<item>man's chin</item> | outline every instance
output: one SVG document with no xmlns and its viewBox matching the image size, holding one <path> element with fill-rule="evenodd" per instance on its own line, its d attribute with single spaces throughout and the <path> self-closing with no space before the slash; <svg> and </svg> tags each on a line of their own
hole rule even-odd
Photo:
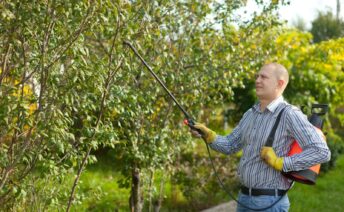
<svg viewBox="0 0 344 212">
<path fill-rule="evenodd" d="M 257 92 L 256 90 L 256 95 L 258 98 L 262 96 L 263 94 L 261 92 Z"/>
</svg>

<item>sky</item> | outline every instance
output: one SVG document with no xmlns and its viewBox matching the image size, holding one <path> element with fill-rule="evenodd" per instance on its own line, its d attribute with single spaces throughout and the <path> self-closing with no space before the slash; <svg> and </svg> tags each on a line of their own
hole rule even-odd
<svg viewBox="0 0 344 212">
<path fill-rule="evenodd" d="M 336 15 L 336 4 L 337 0 L 290 0 L 290 5 L 281 6 L 279 13 L 281 19 L 288 21 L 288 25 L 292 26 L 293 22 L 297 22 L 296 21 L 298 17 L 302 18 L 305 22 L 308 29 L 311 27 L 311 21 L 317 17 L 317 11 L 326 11 L 331 10 Z M 254 11 L 259 11 L 256 5 L 254 0 L 248 0 L 246 7 L 249 16 L 249 14 Z M 340 0 L 341 9 L 340 14 L 341 17 L 344 18 L 344 0 Z"/>
</svg>

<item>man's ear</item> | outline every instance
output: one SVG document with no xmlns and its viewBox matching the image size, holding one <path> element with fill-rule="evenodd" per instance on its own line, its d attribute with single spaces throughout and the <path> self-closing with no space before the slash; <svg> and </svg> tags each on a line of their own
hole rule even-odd
<svg viewBox="0 0 344 212">
<path fill-rule="evenodd" d="M 279 78 L 278 83 L 279 88 L 283 88 L 285 84 L 285 81 L 281 79 L 280 80 Z"/>
</svg>

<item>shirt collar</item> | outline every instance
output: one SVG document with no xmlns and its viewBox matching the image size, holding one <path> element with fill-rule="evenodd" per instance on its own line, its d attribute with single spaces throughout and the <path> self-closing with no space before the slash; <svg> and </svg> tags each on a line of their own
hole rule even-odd
<svg viewBox="0 0 344 212">
<path fill-rule="evenodd" d="M 273 113 L 276 109 L 280 103 L 284 102 L 284 100 L 283 96 L 280 96 L 274 100 L 266 107 L 269 111 Z M 260 112 L 260 103 L 258 103 L 253 106 L 253 107 L 256 111 Z"/>
</svg>

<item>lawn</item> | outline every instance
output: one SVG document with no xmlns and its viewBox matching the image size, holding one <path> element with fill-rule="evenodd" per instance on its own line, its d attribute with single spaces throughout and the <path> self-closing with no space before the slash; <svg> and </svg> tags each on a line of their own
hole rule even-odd
<svg viewBox="0 0 344 212">
<path fill-rule="evenodd" d="M 77 204 L 72 207 L 72 211 L 128 211 L 128 205 L 129 189 L 119 187 L 118 180 L 123 178 L 116 168 L 119 165 L 110 160 L 109 157 L 104 157 L 99 159 L 98 163 L 91 165 L 85 170 L 81 176 L 79 186 L 77 190 L 80 197 L 81 195 L 81 204 Z"/>
<path fill-rule="evenodd" d="M 339 157 L 335 168 L 317 179 L 317 184 L 314 186 L 304 185 L 297 183 L 294 186 L 289 192 L 289 197 L 291 204 L 290 212 L 319 212 L 340 211 L 344 211 L 343 198 L 344 200 L 344 178 L 343 174 L 344 166 L 344 155 Z"/>
</svg>

